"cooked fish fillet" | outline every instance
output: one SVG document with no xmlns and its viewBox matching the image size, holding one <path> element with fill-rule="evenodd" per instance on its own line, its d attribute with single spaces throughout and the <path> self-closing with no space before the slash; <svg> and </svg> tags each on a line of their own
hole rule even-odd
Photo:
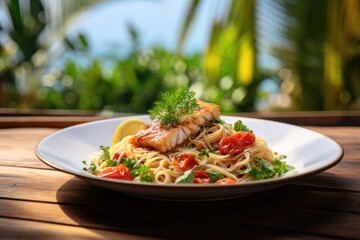
<svg viewBox="0 0 360 240">
<path fill-rule="evenodd" d="M 199 106 L 200 106 L 199 110 L 195 111 L 193 115 L 193 118 L 189 117 L 184 120 L 181 124 L 176 127 L 168 127 L 162 126 L 158 121 L 153 121 L 147 125 L 134 136 L 131 142 L 139 146 L 145 147 L 149 147 L 157 150 L 161 152 L 165 152 L 169 151 L 178 145 L 179 145 L 192 135 L 198 132 L 203 124 L 212 120 L 220 118 L 220 110 L 219 106 L 214 104 L 208 103 L 198 100 Z"/>
</svg>

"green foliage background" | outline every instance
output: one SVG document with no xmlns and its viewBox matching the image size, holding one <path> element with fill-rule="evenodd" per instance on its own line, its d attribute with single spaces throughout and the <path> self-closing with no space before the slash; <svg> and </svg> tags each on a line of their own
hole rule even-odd
<svg viewBox="0 0 360 240">
<path fill-rule="evenodd" d="M 9 13 L 8 23 L 3 21 L 0 25 L 0 104 L 1 108 L 46 109 L 69 109 L 102 110 L 143 113 L 153 106 L 153 102 L 158 99 L 161 92 L 181 85 L 188 85 L 198 93 L 197 97 L 220 105 L 223 112 L 255 111 L 258 102 L 276 97 L 278 104 L 267 103 L 267 110 L 360 110 L 360 3 L 356 0 L 276 0 L 268 1 L 268 5 L 285 15 L 281 27 L 281 37 L 289 42 L 286 46 L 273 44 L 270 52 L 283 66 L 279 69 L 262 69 L 258 63 L 259 52 L 262 50 L 258 42 L 259 33 L 257 28 L 259 19 L 258 7 L 260 0 L 238 0 L 228 1 L 228 9 L 219 13 L 217 19 L 211 19 L 211 34 L 205 52 L 183 55 L 182 50 L 192 26 L 202 6 L 199 0 L 190 1 L 180 33 L 177 52 L 172 52 L 161 46 L 155 46 L 150 49 L 141 49 L 139 45 L 140 35 L 132 25 L 127 27 L 133 46 L 129 54 L 123 57 L 107 56 L 92 59 L 85 64 L 81 64 L 76 60 L 67 60 L 58 71 L 50 68 L 56 59 L 69 52 L 86 58 L 88 49 L 91 45 L 83 34 L 68 37 L 64 33 L 69 19 L 99 2 L 82 0 L 77 1 L 65 0 L 59 2 L 61 6 L 58 19 L 53 19 L 45 1 L 37 0 L 5 0 L 0 2 L 0 7 Z M 270 94 L 260 86 L 271 78 L 278 86 L 278 92 Z M 24 12 L 24 5 L 30 6 Z"/>
</svg>

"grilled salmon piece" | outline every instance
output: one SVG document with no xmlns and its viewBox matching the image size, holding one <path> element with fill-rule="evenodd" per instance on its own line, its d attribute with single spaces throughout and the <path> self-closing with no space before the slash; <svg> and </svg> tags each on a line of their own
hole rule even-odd
<svg viewBox="0 0 360 240">
<path fill-rule="evenodd" d="M 153 121 L 137 133 L 136 133 L 131 141 L 135 145 L 143 147 L 148 147 L 152 148 L 161 152 L 166 152 L 171 150 L 177 146 L 181 144 L 187 139 L 199 131 L 202 125 L 212 120 L 220 118 L 220 110 L 219 106 L 214 104 L 208 103 L 198 100 L 199 105 L 199 109 L 196 111 L 194 111 L 193 117 L 188 117 L 183 120 L 180 125 L 175 127 L 171 127 L 163 126 L 159 121 Z"/>
</svg>

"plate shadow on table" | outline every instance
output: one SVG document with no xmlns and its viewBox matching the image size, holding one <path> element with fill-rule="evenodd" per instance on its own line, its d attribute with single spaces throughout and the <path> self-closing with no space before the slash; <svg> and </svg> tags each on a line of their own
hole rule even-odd
<svg viewBox="0 0 360 240">
<path fill-rule="evenodd" d="M 63 212 L 76 222 L 79 226 L 89 228 L 95 232 L 99 230 L 107 230 L 147 237 L 173 239 L 180 239 L 186 237 L 217 238 L 222 239 L 226 237 L 249 238 L 285 238 L 289 236 L 301 238 L 308 236 L 327 237 L 324 228 L 327 224 L 335 221 L 332 211 L 348 204 L 349 198 L 343 197 L 336 200 L 336 206 L 326 203 L 333 193 L 322 188 L 311 186 L 303 186 L 290 184 L 276 189 L 239 198 L 217 201 L 193 202 L 177 202 L 142 199 L 109 190 L 95 187 L 75 177 L 62 185 L 57 192 L 57 200 Z M 333 179 L 333 184 L 342 184 Z M 332 178 L 326 174 L 325 178 Z"/>
</svg>

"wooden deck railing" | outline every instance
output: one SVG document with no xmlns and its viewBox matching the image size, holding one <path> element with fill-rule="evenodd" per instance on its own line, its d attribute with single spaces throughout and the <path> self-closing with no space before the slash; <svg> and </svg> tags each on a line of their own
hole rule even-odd
<svg viewBox="0 0 360 240">
<path fill-rule="evenodd" d="M 75 111 L 42 111 L 20 112 L 5 112 L 4 110 L 0 112 L 0 128 L 34 127 L 45 127 L 43 126 L 58 128 L 62 128 L 86 122 L 118 117 L 130 116 L 135 114 L 127 113 L 110 113 Z M 248 113 L 224 114 L 226 115 L 230 115 L 264 119 L 277 121 L 292 124 L 304 126 L 360 126 L 360 112 L 354 112 L 350 111 L 348 112 L 285 112 L 255 113 L 246 112 Z"/>
</svg>

